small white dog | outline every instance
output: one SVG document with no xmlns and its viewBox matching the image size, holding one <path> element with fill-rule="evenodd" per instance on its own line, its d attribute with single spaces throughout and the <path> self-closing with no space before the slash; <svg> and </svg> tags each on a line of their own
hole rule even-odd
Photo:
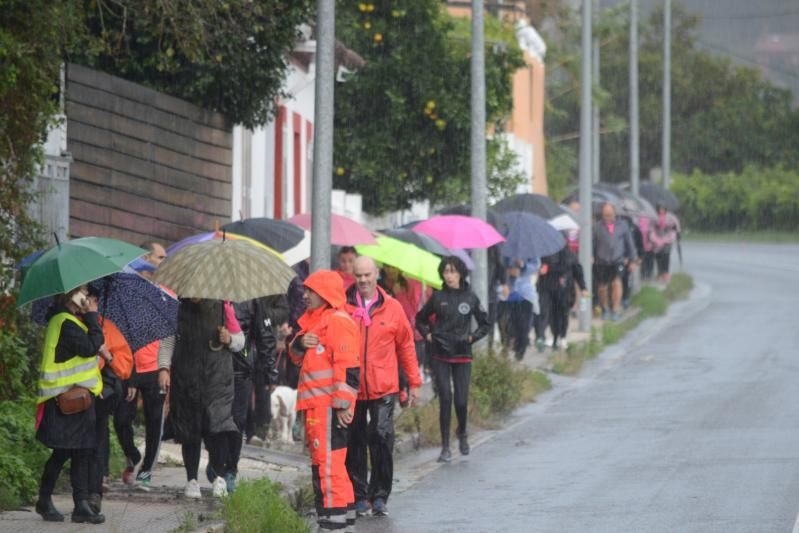
<svg viewBox="0 0 799 533">
<path fill-rule="evenodd" d="M 293 443 L 292 431 L 296 418 L 296 409 L 297 391 L 287 386 L 279 386 L 270 394 L 271 404 L 272 426 L 277 428 L 279 439 L 285 443 Z"/>
</svg>

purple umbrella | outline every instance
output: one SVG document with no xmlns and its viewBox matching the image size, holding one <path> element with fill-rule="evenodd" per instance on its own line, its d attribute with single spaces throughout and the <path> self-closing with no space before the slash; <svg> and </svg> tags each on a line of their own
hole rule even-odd
<svg viewBox="0 0 799 533">
<path fill-rule="evenodd" d="M 113 322 L 118 328 L 127 341 L 132 351 L 136 351 L 152 342 L 175 334 L 177 327 L 177 315 L 178 301 L 163 289 L 136 274 L 130 273 L 118 273 L 97 280 L 89 284 L 91 289 L 98 293 L 98 305 L 100 314 Z M 51 297 L 33 302 L 31 318 L 40 325 L 46 325 L 48 311 L 53 301 Z"/>
</svg>

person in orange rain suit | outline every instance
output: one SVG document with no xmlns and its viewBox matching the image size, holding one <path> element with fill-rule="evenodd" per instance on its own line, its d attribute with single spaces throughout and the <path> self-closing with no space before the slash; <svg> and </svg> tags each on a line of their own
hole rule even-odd
<svg viewBox="0 0 799 533">
<path fill-rule="evenodd" d="M 319 527 L 321 531 L 334 530 L 354 531 L 355 517 L 353 488 L 345 465 L 349 433 L 349 426 L 353 419 L 357 396 L 360 384 L 359 331 L 353 319 L 344 310 L 346 300 L 340 276 L 335 271 L 321 270 L 310 275 L 304 282 L 304 301 L 307 309 L 298 321 L 300 330 L 291 345 L 290 355 L 294 363 L 301 367 L 298 386 L 297 411 L 305 411 L 305 424 L 306 438 L 312 462 L 312 473 Z"/>
</svg>

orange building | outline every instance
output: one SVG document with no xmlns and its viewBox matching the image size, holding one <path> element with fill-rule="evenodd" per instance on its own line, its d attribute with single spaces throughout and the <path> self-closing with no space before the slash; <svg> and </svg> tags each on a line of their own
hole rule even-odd
<svg viewBox="0 0 799 533">
<path fill-rule="evenodd" d="M 535 29 L 529 23 L 523 1 L 506 1 L 499 6 L 495 3 L 487 3 L 487 11 L 513 24 L 517 40 L 523 52 L 525 62 L 527 66 L 518 70 L 513 76 L 513 109 L 501 135 L 505 135 L 509 145 L 518 156 L 520 165 L 530 181 L 523 187 L 524 192 L 533 192 L 546 195 L 547 191 L 544 131 L 544 105 L 546 44 Z M 469 17 L 471 13 L 470 1 L 446 1 L 449 13 L 456 17 Z"/>
</svg>

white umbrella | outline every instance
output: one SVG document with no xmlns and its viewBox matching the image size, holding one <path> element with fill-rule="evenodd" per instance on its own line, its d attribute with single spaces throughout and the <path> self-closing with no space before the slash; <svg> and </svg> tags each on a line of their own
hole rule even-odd
<svg viewBox="0 0 799 533">
<path fill-rule="evenodd" d="M 307 259 L 311 256 L 311 241 L 310 232 L 306 231 L 305 230 L 303 239 L 295 246 L 281 253 L 286 263 L 291 266 L 295 265 Z"/>
<path fill-rule="evenodd" d="M 565 213 L 548 220 L 549 224 L 559 231 L 566 231 L 579 230 L 579 226 L 572 216 L 566 213 Z"/>
</svg>

